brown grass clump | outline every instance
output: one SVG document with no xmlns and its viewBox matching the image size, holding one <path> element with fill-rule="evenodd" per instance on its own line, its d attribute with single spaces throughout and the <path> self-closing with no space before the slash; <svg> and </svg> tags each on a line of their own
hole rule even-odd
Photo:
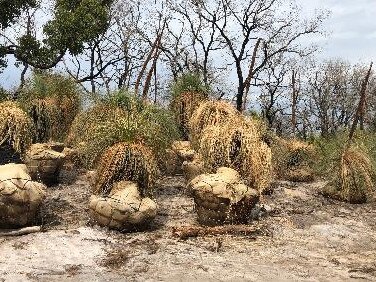
<svg viewBox="0 0 376 282">
<path fill-rule="evenodd" d="M 271 174 L 271 150 L 260 138 L 257 125 L 252 119 L 241 116 L 237 116 L 230 119 L 225 123 L 220 125 L 214 125 L 206 127 L 202 133 L 198 151 L 201 156 L 205 166 L 210 171 L 214 171 L 218 168 L 224 166 L 232 168 L 238 171 L 245 179 L 247 184 L 261 192 L 269 185 Z"/>
<path fill-rule="evenodd" d="M 95 194 L 108 195 L 111 191 L 113 184 L 116 182 L 124 180 L 137 182 L 142 190 L 140 192 L 143 197 L 152 195 L 153 187 L 158 173 L 157 168 L 157 164 L 151 151 L 144 145 L 140 143 L 133 143 L 122 142 L 114 145 L 107 149 L 103 154 L 98 165 L 94 191 Z"/>
<path fill-rule="evenodd" d="M 25 111 L 27 111 L 35 126 L 36 131 L 35 142 L 46 142 L 50 140 L 59 141 L 63 141 L 72 123 L 80 108 L 81 101 L 80 97 L 80 93 L 76 83 L 71 79 L 58 74 L 47 72 L 35 72 L 30 79 L 29 78 L 20 94 L 20 100 Z"/>
<path fill-rule="evenodd" d="M 206 100 L 206 94 L 198 92 L 187 91 L 173 97 L 170 107 L 174 113 L 177 123 L 182 134 L 185 139 L 187 139 L 189 134 L 189 121 L 192 116 L 194 112 L 198 107 L 202 101 Z"/>
<path fill-rule="evenodd" d="M 126 114 L 120 107 L 114 107 L 104 104 L 97 104 L 96 106 L 86 111 L 79 113 L 74 120 L 68 134 L 66 141 L 67 145 L 76 149 L 79 155 L 80 162 L 87 168 L 91 168 L 96 165 L 96 164 L 104 150 L 114 143 L 108 142 L 104 138 L 100 138 L 101 129 L 106 124 L 113 126 L 116 122 L 116 120 L 123 118 Z"/>
<path fill-rule="evenodd" d="M 365 203 L 373 191 L 375 186 L 374 175 L 374 168 L 371 160 L 367 154 L 357 147 L 351 146 L 345 148 L 341 156 L 338 170 L 334 178 L 324 189 L 324 194 L 333 198 L 352 203 Z"/>
<path fill-rule="evenodd" d="M 51 139 L 58 140 L 63 140 L 79 109 L 79 103 L 73 100 L 69 97 L 62 97 L 60 98 L 54 98 L 34 99 L 29 102 L 27 106 L 27 110 L 34 123 L 37 130 L 36 131 L 35 142 L 46 142 Z"/>
<path fill-rule="evenodd" d="M 28 116 L 16 103 L 8 101 L 6 102 L 0 103 L 0 146 L 6 142 L 10 142 L 14 150 L 19 153 L 22 154 L 28 149 L 32 142 L 33 130 L 34 130 L 33 125 L 31 120 Z"/>
<path fill-rule="evenodd" d="M 224 124 L 233 119 L 239 115 L 239 112 L 231 104 L 224 101 L 215 101 L 211 100 L 201 103 L 200 105 L 194 112 L 189 122 L 190 134 L 190 138 L 192 142 L 193 147 L 197 147 L 199 143 L 202 133 L 205 128 L 209 126 L 219 126 Z"/>
<path fill-rule="evenodd" d="M 173 117 L 170 112 L 156 105 L 146 103 L 139 98 L 126 92 L 119 91 L 112 94 L 96 104 L 90 109 L 78 115 L 74 121 L 67 139 L 67 144 L 77 150 L 83 166 L 90 168 L 96 167 L 98 160 L 105 150 L 114 144 L 122 142 L 134 143 L 141 142 L 151 149 L 158 162 L 161 166 L 165 163 L 166 157 L 166 149 L 170 147 L 172 141 L 177 139 L 178 135 L 178 131 Z"/>
<path fill-rule="evenodd" d="M 313 145 L 299 140 L 294 139 L 290 140 L 286 140 L 276 137 L 273 143 L 272 149 L 273 151 L 273 162 L 274 172 L 276 176 L 280 179 L 296 182 L 310 182 L 314 180 L 314 171 L 312 167 L 314 162 L 316 158 L 316 151 Z"/>
</svg>

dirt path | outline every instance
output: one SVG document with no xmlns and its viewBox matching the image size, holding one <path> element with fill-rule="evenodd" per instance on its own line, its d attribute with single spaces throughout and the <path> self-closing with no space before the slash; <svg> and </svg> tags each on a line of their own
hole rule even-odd
<svg viewBox="0 0 376 282">
<path fill-rule="evenodd" d="M 0 281 L 147 281 L 330 281 L 376 280 L 376 201 L 363 205 L 350 205 L 322 198 L 318 192 L 323 183 L 293 185 L 287 182 L 277 183 L 273 195 L 263 197 L 262 201 L 271 211 L 258 221 L 269 231 L 270 236 L 249 237 L 224 235 L 180 240 L 172 236 L 171 227 L 196 224 L 193 202 L 185 193 L 183 178 L 179 177 L 163 178 L 156 192 L 156 199 L 160 207 L 158 216 L 149 231 L 127 234 L 111 231 L 91 225 L 87 212 L 87 202 L 90 195 L 89 185 L 86 176 L 79 175 L 73 182 L 72 175 L 68 174 L 63 177 L 63 184 L 49 189 L 45 208 L 41 218 L 47 231 L 16 238 L 0 238 Z"/>
</svg>

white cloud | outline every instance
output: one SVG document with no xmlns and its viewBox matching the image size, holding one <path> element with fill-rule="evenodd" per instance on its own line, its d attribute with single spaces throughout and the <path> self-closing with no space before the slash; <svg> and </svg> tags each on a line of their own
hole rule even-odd
<svg viewBox="0 0 376 282">
<path fill-rule="evenodd" d="M 324 58 L 333 57 L 341 57 L 352 62 L 364 61 L 368 61 L 376 58 L 376 49 L 372 46 L 376 46 L 376 22 L 374 18 L 376 13 L 376 0 L 318 0 L 314 1 L 302 0 L 301 3 L 305 10 L 323 9 L 327 9 L 331 11 L 331 18 L 326 22 L 325 27 L 331 34 L 324 40 L 323 53 L 319 56 Z"/>
<path fill-rule="evenodd" d="M 366 35 L 367 40 L 368 39 L 372 39 L 370 40 L 375 39 L 376 39 L 376 31 L 372 32 Z"/>
</svg>

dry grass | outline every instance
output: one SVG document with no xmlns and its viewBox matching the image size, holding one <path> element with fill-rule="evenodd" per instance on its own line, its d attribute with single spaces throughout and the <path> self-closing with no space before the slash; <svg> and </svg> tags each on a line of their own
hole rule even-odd
<svg viewBox="0 0 376 282">
<path fill-rule="evenodd" d="M 67 137 L 66 141 L 68 145 L 72 146 L 81 142 L 84 142 L 90 138 L 92 130 L 95 128 L 96 124 L 106 121 L 114 121 L 118 118 L 122 117 L 126 114 L 121 108 L 117 107 L 112 107 L 108 105 L 104 104 L 98 104 L 86 111 L 79 113 L 75 118 L 72 124 Z"/>
<path fill-rule="evenodd" d="M 14 150 L 19 153 L 22 154 L 28 149 L 32 142 L 32 140 L 34 129 L 31 119 L 28 116 L 16 103 L 8 101 L 9 102 L 0 103 L 0 146 L 6 142 L 10 142 Z"/>
<path fill-rule="evenodd" d="M 116 182 L 124 180 L 137 182 L 142 190 L 140 192 L 143 197 L 148 196 L 152 196 L 153 188 L 158 173 L 157 168 L 157 164 L 154 158 L 152 151 L 148 149 L 145 145 L 138 143 L 133 144 L 131 143 L 122 142 L 114 145 L 106 150 L 99 161 L 95 183 L 94 192 L 95 194 L 108 195 L 111 191 L 113 184 Z"/>
<path fill-rule="evenodd" d="M 239 115 L 239 112 L 231 104 L 224 101 L 215 101 L 212 100 L 201 103 L 199 106 L 194 112 L 189 122 L 190 133 L 190 137 L 192 144 L 194 148 L 199 146 L 201 135 L 204 129 L 209 126 L 219 126 L 224 124 L 233 119 Z"/>
<path fill-rule="evenodd" d="M 60 98 L 53 98 L 35 99 L 28 102 L 27 110 L 34 123 L 37 130 L 35 140 L 37 142 L 46 142 L 51 139 L 56 140 L 63 140 L 79 110 L 79 103 L 73 100 L 69 97 L 62 97 Z"/>
<path fill-rule="evenodd" d="M 375 185 L 374 176 L 374 168 L 371 160 L 367 154 L 358 147 L 350 146 L 344 149 L 341 156 L 338 170 L 331 183 L 324 189 L 324 194 L 338 199 L 352 203 L 363 203 L 367 201 L 374 190 Z"/>
<path fill-rule="evenodd" d="M 273 162 L 274 172 L 277 178 L 297 182 L 309 182 L 314 180 L 314 172 L 312 167 L 314 162 L 317 158 L 317 154 L 315 149 L 313 145 L 299 140 L 293 139 L 289 140 L 285 140 L 281 138 L 275 137 L 272 148 L 273 154 Z"/>
<path fill-rule="evenodd" d="M 121 93 L 112 95 L 108 100 L 97 103 L 90 109 L 79 114 L 74 121 L 67 139 L 67 144 L 78 151 L 82 164 L 87 168 L 92 168 L 96 166 L 102 153 L 108 148 L 113 145 L 120 142 L 142 142 L 153 151 L 155 157 L 160 165 L 165 163 L 165 151 L 171 145 L 172 141 L 178 138 L 178 131 L 172 115 L 164 109 L 157 106 L 144 103 L 138 98 L 126 93 Z"/>
<path fill-rule="evenodd" d="M 173 96 L 170 107 L 173 112 L 174 112 L 175 118 L 184 137 L 184 138 L 188 138 L 189 132 L 189 121 L 192 116 L 194 112 L 198 107 L 200 103 L 206 99 L 206 95 L 204 93 L 196 92 L 192 92 L 184 92 L 178 95 Z"/>
<path fill-rule="evenodd" d="M 48 72 L 33 73 L 31 78 L 27 80 L 26 84 L 20 94 L 20 100 L 24 109 L 28 112 L 34 123 L 36 130 L 35 142 L 46 142 L 50 140 L 59 141 L 63 141 L 66 137 L 68 131 L 75 117 L 79 111 L 81 103 L 80 94 L 76 83 L 72 80 L 61 75 Z"/>
<path fill-rule="evenodd" d="M 98 104 L 90 109 L 77 115 L 73 122 L 66 140 L 67 145 L 76 149 L 79 153 L 80 162 L 86 167 L 89 168 L 95 166 L 98 160 L 105 149 L 113 144 L 107 142 L 104 138 L 100 138 L 101 129 L 104 129 L 103 125 L 108 124 L 112 125 L 116 123 L 116 121 L 124 117 L 126 114 L 120 107 L 114 107 L 104 104 Z"/>
<path fill-rule="evenodd" d="M 260 138 L 257 124 L 251 119 L 238 115 L 226 121 L 223 120 L 223 124 L 209 126 L 204 129 L 200 140 L 198 152 L 201 155 L 206 169 L 210 171 L 214 171 L 218 168 L 223 166 L 230 167 L 238 171 L 245 179 L 247 184 L 261 192 L 268 187 L 271 176 L 271 150 Z"/>
</svg>

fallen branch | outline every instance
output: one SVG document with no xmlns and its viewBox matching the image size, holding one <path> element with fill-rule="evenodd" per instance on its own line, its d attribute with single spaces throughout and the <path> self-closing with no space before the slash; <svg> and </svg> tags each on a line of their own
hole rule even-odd
<svg viewBox="0 0 376 282">
<path fill-rule="evenodd" d="M 2 232 L 0 232 L 0 237 L 3 236 L 20 236 L 29 234 L 34 233 L 41 232 L 42 230 L 43 229 L 39 226 L 33 226 L 31 227 L 27 227 L 15 230 L 8 231 Z"/>
<path fill-rule="evenodd" d="M 181 239 L 186 239 L 190 237 L 200 237 L 210 235 L 240 235 L 244 236 L 265 235 L 269 235 L 267 229 L 260 226 L 238 225 L 223 225 L 225 226 L 206 227 L 196 226 L 192 226 L 172 227 L 172 235 Z"/>
</svg>

